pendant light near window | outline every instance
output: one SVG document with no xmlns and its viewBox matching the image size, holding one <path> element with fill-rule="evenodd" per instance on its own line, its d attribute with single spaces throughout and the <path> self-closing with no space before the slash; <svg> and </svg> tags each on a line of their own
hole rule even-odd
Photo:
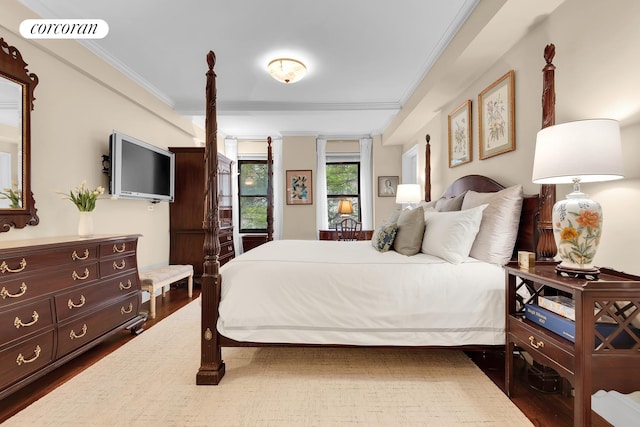
<svg viewBox="0 0 640 427">
<path fill-rule="evenodd" d="M 283 83 L 287 84 L 296 82 L 302 79 L 306 74 L 306 66 L 301 62 L 297 60 L 288 58 L 279 58 L 272 61 L 268 64 L 268 71 L 273 78 Z"/>
</svg>

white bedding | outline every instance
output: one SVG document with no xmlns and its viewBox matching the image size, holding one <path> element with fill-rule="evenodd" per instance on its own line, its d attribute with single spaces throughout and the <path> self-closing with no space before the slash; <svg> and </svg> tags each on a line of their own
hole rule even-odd
<svg viewBox="0 0 640 427">
<path fill-rule="evenodd" d="M 298 240 L 280 240 L 261 245 L 227 263 L 221 268 L 222 292 L 217 329 L 223 336 L 240 341 L 283 343 L 420 346 L 495 345 L 505 344 L 505 321 L 504 270 L 499 266 L 469 258 L 460 264 L 454 265 L 433 256 L 421 253 L 410 257 L 391 251 L 383 253 L 376 251 L 368 241 L 351 242 Z"/>
</svg>

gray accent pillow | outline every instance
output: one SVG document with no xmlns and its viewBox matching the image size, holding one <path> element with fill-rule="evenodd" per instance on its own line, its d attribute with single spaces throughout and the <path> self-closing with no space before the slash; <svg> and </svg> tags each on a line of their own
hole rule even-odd
<svg viewBox="0 0 640 427">
<path fill-rule="evenodd" d="M 435 206 L 436 210 L 442 212 L 453 211 L 457 211 L 461 210 L 463 202 L 466 192 L 451 198 L 441 198 L 437 200 Z"/>
<path fill-rule="evenodd" d="M 394 240 L 397 233 L 397 223 L 393 222 L 391 223 L 385 223 L 381 225 L 375 230 L 371 241 L 373 246 L 380 252 L 385 252 L 391 249 L 393 245 Z"/>
<path fill-rule="evenodd" d="M 491 263 L 502 265 L 508 263 L 512 256 L 517 236 L 523 199 L 523 189 L 521 185 L 516 185 L 497 192 L 491 193 L 480 193 L 472 191 L 468 191 L 461 208 L 467 209 L 484 204 L 489 204 L 483 212 L 483 216 L 480 228 L 469 255 L 474 258 Z"/>
<path fill-rule="evenodd" d="M 397 223 L 398 229 L 393 244 L 393 249 L 397 252 L 409 256 L 417 254 L 420 251 L 425 229 L 424 210 L 421 206 L 414 209 L 404 209 L 401 213 Z"/>
</svg>

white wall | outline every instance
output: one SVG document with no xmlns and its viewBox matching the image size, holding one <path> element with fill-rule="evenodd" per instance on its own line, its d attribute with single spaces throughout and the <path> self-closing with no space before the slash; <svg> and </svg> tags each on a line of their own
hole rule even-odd
<svg viewBox="0 0 640 427">
<path fill-rule="evenodd" d="M 35 90 L 35 108 L 32 113 L 32 177 L 32 188 L 40 221 L 39 225 L 0 233 L 0 242 L 43 237 L 73 235 L 77 234 L 78 214 L 74 205 L 54 192 L 59 191 L 67 192 L 86 180 L 89 186 L 107 185 L 107 176 L 101 172 L 101 155 L 108 154 L 108 136 L 115 129 L 165 149 L 169 146 L 193 145 L 195 139 L 203 139 L 203 132 L 172 110 L 168 106 L 109 66 L 75 41 L 59 40 L 27 41 L 18 34 L 20 21 L 36 17 L 16 0 L 5 0 L 0 17 L 0 36 L 19 49 L 30 71 L 38 76 L 39 82 Z M 140 268 L 168 262 L 169 248 L 169 226 L 168 203 L 151 204 L 144 201 L 106 199 L 98 200 L 94 216 L 94 225 L 96 234 L 140 234 L 138 263 Z"/>
</svg>

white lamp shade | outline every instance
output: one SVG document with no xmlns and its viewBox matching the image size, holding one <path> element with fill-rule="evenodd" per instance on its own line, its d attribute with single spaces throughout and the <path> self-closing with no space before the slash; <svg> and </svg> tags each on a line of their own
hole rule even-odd
<svg viewBox="0 0 640 427">
<path fill-rule="evenodd" d="M 543 184 L 554 184 L 571 183 L 577 178 L 582 182 L 606 181 L 623 178 L 622 153 L 619 122 L 609 119 L 593 119 L 565 123 L 548 127 L 541 130 L 537 133 L 532 179 L 534 183 Z"/>
<path fill-rule="evenodd" d="M 420 192 L 420 184 L 400 184 L 397 186 L 396 199 L 396 203 L 400 204 L 405 203 L 416 203 L 422 200 Z"/>
</svg>

